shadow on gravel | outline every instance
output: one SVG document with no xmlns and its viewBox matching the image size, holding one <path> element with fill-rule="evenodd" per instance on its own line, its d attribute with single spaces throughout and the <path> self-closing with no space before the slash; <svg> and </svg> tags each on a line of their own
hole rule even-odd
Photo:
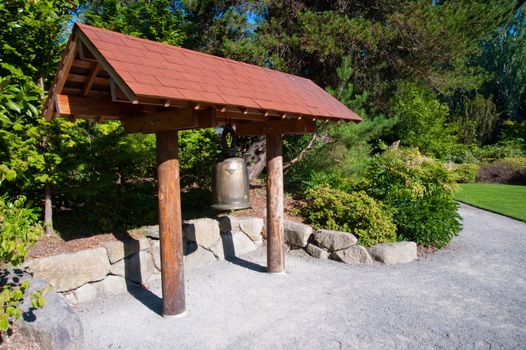
<svg viewBox="0 0 526 350">
<path fill-rule="evenodd" d="M 221 234 L 223 249 L 225 260 L 230 262 L 241 267 L 254 271 L 259 272 L 266 272 L 266 267 L 246 260 L 240 258 L 236 256 L 235 248 L 232 237 L 231 232 L 226 234 Z"/>
<path fill-rule="evenodd" d="M 124 249 L 126 258 L 124 260 L 125 280 L 128 293 L 145 306 L 158 315 L 162 316 L 162 299 L 142 285 L 143 279 L 141 268 L 140 248 L 139 240 L 122 238 L 115 236 L 124 243 Z"/>
</svg>

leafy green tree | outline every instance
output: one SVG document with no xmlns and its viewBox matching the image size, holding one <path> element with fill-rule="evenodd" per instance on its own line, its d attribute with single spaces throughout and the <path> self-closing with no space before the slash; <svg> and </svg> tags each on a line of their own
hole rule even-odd
<svg viewBox="0 0 526 350">
<path fill-rule="evenodd" d="M 127 0 L 123 1 L 115 0 L 81 0 L 78 10 L 81 20 L 88 24 L 127 34 L 173 45 L 181 45 L 186 39 L 186 30 L 182 20 L 182 12 L 180 7 L 177 2 L 166 0 L 155 0 L 149 1 Z"/>
<path fill-rule="evenodd" d="M 498 115 L 496 111 L 496 107 L 491 98 L 485 99 L 481 94 L 476 94 L 474 98 L 470 100 L 466 100 L 464 104 L 464 112 L 460 123 L 460 130 L 462 134 L 462 141 L 467 144 L 474 143 L 478 145 L 481 145 L 491 137 L 497 121 Z"/>
<path fill-rule="evenodd" d="M 187 31 L 188 39 L 184 46 L 191 48 L 205 51 L 213 54 L 235 58 L 231 53 L 230 48 L 236 47 L 241 40 L 248 38 L 253 34 L 254 26 L 253 22 L 250 20 L 250 16 L 254 17 L 263 9 L 263 5 L 259 1 L 241 0 L 181 0 L 180 5 L 184 14 L 184 20 L 187 26 Z"/>
<path fill-rule="evenodd" d="M 439 157 L 444 157 L 448 147 L 457 142 L 453 132 L 446 123 L 446 119 L 449 111 L 447 104 L 439 101 L 435 93 L 425 87 L 408 83 L 402 83 L 398 89 L 393 104 L 393 113 L 397 116 L 399 121 L 396 128 L 396 133 L 400 140 L 400 144 L 406 146 L 417 147 L 427 154 Z"/>
<path fill-rule="evenodd" d="M 470 58 L 481 52 L 480 41 L 494 38 L 502 25 L 509 21 L 517 2 L 504 0 L 483 2 L 471 0 L 457 1 L 402 1 L 394 2 L 385 0 L 344 2 L 340 1 L 269 0 L 261 14 L 262 20 L 256 30 L 255 35 L 239 41 L 237 46 L 232 46 L 233 55 L 244 60 L 312 78 L 322 86 L 333 86 L 337 84 L 336 68 L 341 65 L 342 57 L 350 57 L 352 66 L 355 72 L 352 82 L 357 91 L 368 91 L 370 96 L 369 105 L 377 111 L 387 112 L 392 95 L 400 81 L 411 81 L 426 85 L 447 94 L 457 89 L 471 90 L 477 88 L 488 77 L 481 68 L 469 65 Z"/>
<path fill-rule="evenodd" d="M 55 72 L 56 64 L 61 54 L 63 47 L 59 40 L 64 36 L 63 27 L 68 18 L 69 12 L 75 7 L 75 1 L 63 0 L 40 1 L 36 0 L 2 0 L 0 4 L 0 41 L 1 45 L 0 56 L 0 75 L 12 74 L 5 64 L 10 64 L 18 68 L 25 75 L 36 81 L 42 77 L 47 82 Z"/>
<path fill-rule="evenodd" d="M 481 90 L 485 96 L 493 96 L 493 100 L 496 106 L 497 113 L 501 114 L 503 118 L 515 120 L 526 120 L 526 75 L 526 7 L 523 5 L 516 10 L 512 21 L 505 26 L 503 26 L 496 37 L 492 40 L 483 42 L 481 55 L 475 62 L 491 73 L 491 79 L 486 82 Z"/>
</svg>

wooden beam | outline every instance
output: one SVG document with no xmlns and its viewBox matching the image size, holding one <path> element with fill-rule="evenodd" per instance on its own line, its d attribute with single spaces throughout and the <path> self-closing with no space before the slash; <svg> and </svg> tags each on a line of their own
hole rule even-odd
<svg viewBox="0 0 526 350">
<path fill-rule="evenodd" d="M 91 97 L 102 99 L 107 99 L 111 101 L 111 95 L 110 91 L 94 90 L 92 89 L 89 94 L 90 98 Z M 76 88 L 64 87 L 62 91 L 63 96 L 64 95 L 68 95 L 72 96 L 76 95 L 80 97 L 82 96 L 82 89 L 78 88 Z"/>
<path fill-rule="evenodd" d="M 156 134 L 157 154 L 158 185 L 159 224 L 162 291 L 162 310 L 163 316 L 174 316 L 185 312 L 185 298 L 184 265 L 180 186 L 178 151 L 178 131 L 163 131 Z"/>
<path fill-rule="evenodd" d="M 203 110 L 194 110 L 193 108 L 177 109 L 173 108 L 168 110 L 141 116 L 133 116 L 123 119 L 125 130 L 129 133 L 139 132 L 144 133 L 152 133 L 160 131 L 181 130 L 190 129 L 211 127 L 215 126 L 215 111 L 211 109 Z"/>
<path fill-rule="evenodd" d="M 44 106 L 43 115 L 47 121 L 51 120 L 54 116 L 54 96 L 61 93 L 72 65 L 75 59 L 77 45 L 75 40 L 71 38 L 66 49 L 63 54 L 61 61 L 57 69 L 57 73 L 56 74 L 46 101 Z"/>
<path fill-rule="evenodd" d="M 92 68 L 94 63 L 97 63 L 97 61 L 92 59 L 75 59 L 73 63 L 73 67 L 77 68 L 86 69 L 90 69 Z"/>
<path fill-rule="evenodd" d="M 76 116 L 85 119 L 93 119 L 100 116 L 118 118 L 118 119 L 125 118 L 131 115 L 136 115 L 145 111 L 143 107 L 127 104 L 116 103 L 111 101 L 87 97 L 63 95 L 59 94 L 55 96 L 55 101 L 56 111 L 59 116 Z"/>
<path fill-rule="evenodd" d="M 273 133 L 282 135 L 285 134 L 299 134 L 312 133 L 316 131 L 316 123 L 310 120 L 285 119 L 283 120 L 279 120 L 263 122 L 254 122 L 240 123 L 236 124 L 236 133 L 241 136 L 246 136 L 263 135 Z"/>
<path fill-rule="evenodd" d="M 86 49 L 96 58 L 98 62 L 101 66 L 112 78 L 126 96 L 132 103 L 137 100 L 137 96 L 135 94 L 125 83 L 116 72 L 113 68 L 106 60 L 104 57 L 85 35 L 82 31 L 78 30 L 78 37 L 81 43 L 84 44 Z"/>
<path fill-rule="evenodd" d="M 282 147 L 282 135 L 278 133 L 268 133 L 266 137 L 267 173 L 267 271 L 273 273 L 279 273 L 285 271 L 284 242 L 284 210 L 283 187 L 283 170 Z"/>
<path fill-rule="evenodd" d="M 96 63 L 91 70 L 87 81 L 86 82 L 84 87 L 82 93 L 83 96 L 87 96 L 93 84 L 97 79 L 97 75 L 101 66 L 97 63 Z M 109 83 L 110 82 L 105 79 L 103 80 L 109 84 Z M 102 78 L 98 78 L 99 80 Z"/>
</svg>

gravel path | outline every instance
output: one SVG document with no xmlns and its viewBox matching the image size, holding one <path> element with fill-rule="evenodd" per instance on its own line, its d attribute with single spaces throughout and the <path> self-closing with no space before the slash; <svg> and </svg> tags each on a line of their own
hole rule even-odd
<svg viewBox="0 0 526 350">
<path fill-rule="evenodd" d="M 459 211 L 464 219 L 464 230 L 446 249 L 412 263 L 395 266 L 352 266 L 330 261 L 323 262 L 295 254 L 287 256 L 287 275 L 275 275 L 258 272 L 259 266 L 266 262 L 263 251 L 242 258 L 251 261 L 238 265 L 227 261 L 188 271 L 186 277 L 188 311 L 182 319 L 164 319 L 153 310 L 160 310 L 160 281 L 153 281 L 151 291 L 144 291 L 135 297 L 128 295 L 114 297 L 83 305 L 77 310 L 84 325 L 86 349 L 363 349 L 432 349 L 503 349 L 526 348 L 526 223 L 463 205 Z"/>
</svg>

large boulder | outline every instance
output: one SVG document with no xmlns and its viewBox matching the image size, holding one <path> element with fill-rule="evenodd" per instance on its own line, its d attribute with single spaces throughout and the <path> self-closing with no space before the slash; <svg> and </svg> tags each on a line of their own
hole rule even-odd
<svg viewBox="0 0 526 350">
<path fill-rule="evenodd" d="M 357 238 L 353 235 L 349 233 L 345 232 L 336 231 L 330 230 L 318 230 L 314 233 L 313 238 L 317 245 L 326 249 L 332 252 L 335 251 L 344 249 L 357 244 Z"/>
<path fill-rule="evenodd" d="M 129 256 L 140 251 L 148 249 L 150 246 L 148 239 L 143 237 L 139 239 L 131 239 L 103 242 L 102 246 L 106 249 L 108 258 L 111 264 L 112 264 Z"/>
<path fill-rule="evenodd" d="M 61 292 L 75 289 L 87 283 L 102 280 L 110 271 L 110 265 L 105 248 L 100 247 L 92 249 L 82 250 L 74 253 L 64 254 L 29 260 L 25 264 L 36 278 L 40 278 L 49 282 L 57 292 Z"/>
<path fill-rule="evenodd" d="M 48 285 L 45 281 L 39 280 L 32 280 L 31 285 L 27 293 L 22 306 L 22 310 L 32 310 L 23 313 L 22 318 L 15 322 L 20 333 L 30 338 L 38 344 L 42 350 L 74 350 L 82 348 L 84 337 L 82 323 L 77 315 L 63 297 L 54 291 L 49 291 L 43 295 L 46 301 L 45 306 L 40 309 L 35 310 L 31 308 L 29 294 L 38 289 Z"/>
<path fill-rule="evenodd" d="M 218 259 L 222 260 L 234 257 L 238 257 L 253 251 L 257 249 L 258 245 L 254 242 L 244 233 L 240 231 L 232 231 L 221 235 L 221 240 L 219 241 L 210 249 Z"/>
<path fill-rule="evenodd" d="M 321 248 L 313 244 L 310 243 L 306 246 L 305 251 L 311 256 L 316 258 L 325 260 L 328 259 L 330 253 L 324 249 Z"/>
<path fill-rule="evenodd" d="M 111 265 L 111 274 L 124 277 L 129 280 L 138 283 L 145 283 L 155 272 L 154 262 L 151 254 L 147 251 L 141 251 L 132 255 Z"/>
<path fill-rule="evenodd" d="M 191 242 L 195 242 L 199 245 L 207 249 L 209 249 L 221 238 L 220 233 L 219 224 L 217 220 L 206 218 L 202 218 L 188 221 L 183 227 L 184 233 L 187 240 Z"/>
<path fill-rule="evenodd" d="M 241 231 L 245 233 L 252 241 L 262 241 L 262 233 L 264 225 L 264 221 L 262 218 L 254 217 L 237 217 L 229 215 L 225 215 L 218 218 L 220 229 L 222 233 L 226 233 L 236 231 Z"/>
<path fill-rule="evenodd" d="M 415 260 L 417 257 L 417 246 L 415 242 L 397 242 L 395 243 L 385 243 L 376 245 L 369 248 L 368 251 L 372 258 L 380 262 L 387 264 L 406 263 Z"/>
<path fill-rule="evenodd" d="M 284 241 L 288 244 L 293 247 L 297 247 L 302 248 L 306 247 L 309 239 L 313 232 L 313 230 L 311 226 L 305 224 L 297 223 L 292 221 L 284 220 Z"/>
<path fill-rule="evenodd" d="M 355 245 L 345 249 L 333 252 L 330 256 L 331 259 L 349 264 L 371 264 L 372 260 L 365 247 L 357 245 Z"/>
</svg>

